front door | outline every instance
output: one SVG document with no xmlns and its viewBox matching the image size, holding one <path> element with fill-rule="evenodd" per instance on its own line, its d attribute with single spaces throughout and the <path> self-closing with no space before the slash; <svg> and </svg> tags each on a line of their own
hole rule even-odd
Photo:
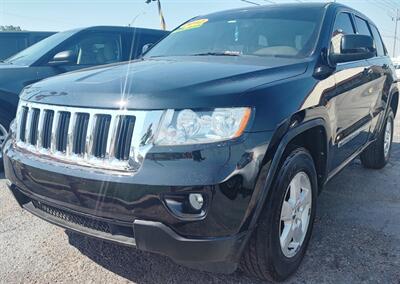
<svg viewBox="0 0 400 284">
<path fill-rule="evenodd" d="M 334 170 L 341 165 L 366 143 L 369 135 L 369 129 L 371 122 L 371 102 L 376 95 L 376 90 L 374 87 L 374 75 L 373 65 L 366 60 L 353 61 L 355 62 L 339 63 L 334 74 L 336 89 L 327 104 L 331 119 L 333 136 L 332 147 L 332 156 L 330 170 Z M 341 36 L 345 34 L 354 34 L 356 31 L 353 14 L 342 12 L 337 15 L 332 35 L 331 46 L 331 52 L 340 53 L 340 48 Z"/>
</svg>

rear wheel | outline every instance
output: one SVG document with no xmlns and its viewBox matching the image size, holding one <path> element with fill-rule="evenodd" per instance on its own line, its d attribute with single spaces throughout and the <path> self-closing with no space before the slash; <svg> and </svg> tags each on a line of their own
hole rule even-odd
<svg viewBox="0 0 400 284">
<path fill-rule="evenodd" d="M 382 169 L 388 162 L 390 158 L 393 137 L 394 127 L 394 115 L 391 109 L 390 109 L 384 125 L 376 141 L 371 144 L 360 156 L 361 162 L 365 168 L 376 169 Z"/>
<path fill-rule="evenodd" d="M 282 165 L 272 188 L 272 191 L 260 217 L 259 223 L 252 236 L 242 257 L 241 267 L 247 273 L 251 275 L 262 279 L 269 280 L 281 281 L 287 278 L 296 271 L 302 260 L 309 242 L 316 210 L 317 182 L 317 177 L 313 159 L 307 150 L 300 148 L 293 151 L 285 160 Z"/>
<path fill-rule="evenodd" d="M 4 111 L 0 109 L 0 170 L 4 169 L 3 168 L 3 160 L 2 151 L 3 145 L 8 134 L 8 132 L 9 126 L 12 120 L 11 116 L 7 115 Z"/>
</svg>

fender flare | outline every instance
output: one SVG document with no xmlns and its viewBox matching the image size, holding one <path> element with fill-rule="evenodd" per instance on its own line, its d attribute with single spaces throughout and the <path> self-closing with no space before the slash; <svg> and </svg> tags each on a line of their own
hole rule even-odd
<svg viewBox="0 0 400 284">
<path fill-rule="evenodd" d="M 385 117 L 387 116 L 387 113 L 389 109 L 389 107 L 391 104 L 395 93 L 397 93 L 399 97 L 400 94 L 398 93 L 400 93 L 396 83 L 391 89 L 390 92 L 389 98 L 387 103 L 387 107 Z M 397 110 L 398 112 L 398 109 Z"/>
</svg>

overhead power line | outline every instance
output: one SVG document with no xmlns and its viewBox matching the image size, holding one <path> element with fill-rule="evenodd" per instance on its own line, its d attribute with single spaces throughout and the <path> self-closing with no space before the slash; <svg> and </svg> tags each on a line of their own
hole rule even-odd
<svg viewBox="0 0 400 284">
<path fill-rule="evenodd" d="M 239 0 L 242 2 L 248 3 L 254 5 L 260 6 L 261 4 L 247 0 Z"/>
</svg>

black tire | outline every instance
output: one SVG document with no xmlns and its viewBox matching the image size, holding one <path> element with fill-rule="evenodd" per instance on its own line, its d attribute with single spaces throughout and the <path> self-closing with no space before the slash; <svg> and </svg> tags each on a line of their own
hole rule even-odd
<svg viewBox="0 0 400 284">
<path fill-rule="evenodd" d="M 309 152 L 303 148 L 297 148 L 288 155 L 283 162 L 271 189 L 271 192 L 260 216 L 258 225 L 252 235 L 243 253 L 240 266 L 243 271 L 251 276 L 270 281 L 283 281 L 293 274 L 299 266 L 305 254 L 311 235 L 316 212 L 317 184 L 317 176 L 313 160 Z M 312 202 L 309 224 L 302 244 L 295 255 L 289 258 L 284 255 L 280 242 L 280 237 L 281 211 L 288 187 L 293 178 L 300 172 L 306 173 L 310 180 L 312 196 L 311 198 Z"/>
<path fill-rule="evenodd" d="M 361 159 L 362 164 L 365 168 L 374 169 L 381 169 L 385 167 L 388 162 L 390 158 L 391 150 L 391 145 L 388 153 L 386 155 L 384 150 L 385 140 L 385 132 L 388 122 L 391 122 L 392 127 L 391 128 L 391 142 L 393 141 L 394 123 L 394 115 L 392 110 L 390 109 L 384 125 L 381 131 L 378 136 L 377 140 L 372 143 L 360 156 L 360 161 Z"/>
<path fill-rule="evenodd" d="M 7 114 L 5 110 L 1 109 L 0 110 L 0 130 L 3 126 L 8 132 L 10 124 L 12 120 L 12 119 L 11 115 Z M 0 172 L 2 172 L 4 168 L 3 164 L 2 153 L 1 154 L 2 148 L 0 144 Z M 1 132 L 0 134 L 1 136 Z M 0 142 L 1 144 L 1 140 Z"/>
</svg>

